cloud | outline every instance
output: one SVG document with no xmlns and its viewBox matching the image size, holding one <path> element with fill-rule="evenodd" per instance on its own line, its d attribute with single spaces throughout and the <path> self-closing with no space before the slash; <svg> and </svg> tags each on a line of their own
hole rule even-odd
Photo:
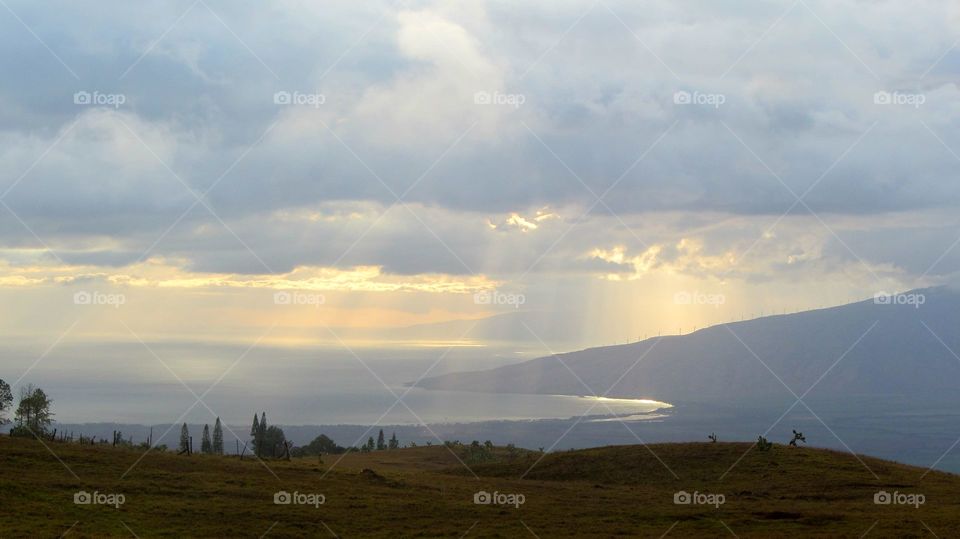
<svg viewBox="0 0 960 539">
<path fill-rule="evenodd" d="M 523 232 L 527 232 L 536 230 L 540 227 L 542 222 L 559 218 L 559 215 L 549 211 L 546 207 L 537 210 L 531 217 L 525 217 L 515 212 L 511 213 L 506 219 L 499 223 L 495 223 L 489 219 L 486 221 L 491 230 L 506 231 L 513 229 Z"/>
<path fill-rule="evenodd" d="M 11 16 L 0 20 L 0 70 L 21 75 L 0 82 L 0 162 L 7 171 L 0 190 L 14 215 L 0 207 L 0 253 L 11 285 L 37 284 L 33 269 L 63 265 L 62 273 L 113 275 L 160 259 L 171 274 L 147 282 L 250 283 L 314 268 L 350 273 L 355 268 L 378 268 L 377 281 L 405 287 L 441 274 L 455 281 L 605 274 L 636 280 L 649 271 L 668 271 L 705 278 L 766 280 L 801 271 L 907 280 L 945 278 L 960 270 L 950 226 L 930 221 L 955 214 L 960 188 L 954 179 L 960 139 L 954 120 L 960 110 L 953 28 L 959 12 L 951 2 L 928 1 L 922 9 L 890 3 L 810 2 L 798 5 L 698 2 L 682 6 L 665 0 L 643 5 L 533 2 L 523 4 L 428 2 L 399 10 L 389 3 L 335 3 L 322 9 L 293 2 L 239 9 L 227 2 L 128 5 L 116 3 L 95 18 L 82 6 L 65 2 L 52 9 L 26 4 L 13 7 L 69 68 L 65 67 Z M 74 104 L 74 92 L 124 95 L 120 107 Z M 922 106 L 874 103 L 878 91 L 923 94 Z M 273 103 L 277 91 L 324 96 L 318 106 Z M 691 103 L 675 103 L 677 92 L 688 92 Z M 898 218 L 909 221 L 903 228 L 883 225 Z"/>
</svg>

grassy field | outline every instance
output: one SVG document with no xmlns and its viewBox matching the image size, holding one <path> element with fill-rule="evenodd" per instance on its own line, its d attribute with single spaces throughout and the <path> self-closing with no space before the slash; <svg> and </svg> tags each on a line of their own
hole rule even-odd
<svg viewBox="0 0 960 539">
<path fill-rule="evenodd" d="M 748 451 L 750 443 L 700 443 L 610 447 L 543 455 L 495 450 L 495 461 L 461 463 L 464 451 L 438 446 L 346 455 L 334 466 L 338 456 L 262 462 L 248 458 L 174 455 L 154 452 L 144 456 L 136 450 L 33 441 L 0 437 L 0 537 L 365 537 L 950 537 L 960 532 L 960 477 L 884 461 L 825 450 L 776 446 L 770 452 Z M 922 505 L 874 504 L 874 496 L 879 490 L 925 496 Z M 300 501 L 319 501 L 308 494 L 323 494 L 322 505 L 274 504 L 277 491 L 298 492 Z M 80 490 L 100 494 L 100 501 L 118 501 L 110 494 L 123 494 L 123 504 L 75 504 L 74 495 Z M 677 491 L 701 494 L 700 501 L 718 502 L 721 493 L 724 504 L 674 504 Z M 498 493 L 502 505 L 474 503 L 478 491 Z"/>
</svg>

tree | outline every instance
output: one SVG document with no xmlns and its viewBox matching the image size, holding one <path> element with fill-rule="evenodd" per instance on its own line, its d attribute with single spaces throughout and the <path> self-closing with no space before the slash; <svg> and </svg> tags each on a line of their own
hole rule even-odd
<svg viewBox="0 0 960 539">
<path fill-rule="evenodd" d="M 212 444 L 210 436 L 210 432 L 209 425 L 205 424 L 203 429 L 201 441 L 201 454 L 213 454 Z"/>
<path fill-rule="evenodd" d="M 384 434 L 382 429 L 380 429 L 376 444 L 376 449 L 379 450 L 385 450 L 387 446 L 386 447 L 385 441 Z"/>
<path fill-rule="evenodd" d="M 223 442 L 223 433 L 220 419 L 221 418 L 217 417 L 215 423 L 212 440 L 212 450 L 213 454 L 222 455 L 224 451 Z"/>
<path fill-rule="evenodd" d="M 266 454 L 272 457 L 277 457 L 281 455 L 281 448 L 286 441 L 285 435 L 281 428 L 276 426 L 269 426 L 263 434 L 261 441 L 262 446 L 261 451 Z"/>
<path fill-rule="evenodd" d="M 764 452 L 772 450 L 773 444 L 768 441 L 765 437 L 761 435 L 762 436 L 758 436 L 758 440 L 756 444 L 758 450 Z"/>
<path fill-rule="evenodd" d="M 10 386 L 0 378 L 0 425 L 3 425 L 9 422 L 5 416 L 7 412 L 12 406 L 13 397 Z"/>
<path fill-rule="evenodd" d="M 43 390 L 31 384 L 21 389 L 20 403 L 15 413 L 16 426 L 11 430 L 10 434 L 16 436 L 38 437 L 46 435 L 54 414 L 51 410 L 52 401 Z"/>
<path fill-rule="evenodd" d="M 268 429 L 264 410 L 261 414 L 261 419 L 259 425 L 257 440 L 258 441 L 257 448 L 257 455 L 260 456 L 263 451 L 267 446 L 263 443 L 267 433 Z"/>
<path fill-rule="evenodd" d="M 181 430 L 180 438 L 179 443 L 179 453 L 190 453 L 190 437 L 188 427 L 186 423 L 183 423 Z"/>
<path fill-rule="evenodd" d="M 395 431 L 392 435 L 391 439 L 389 440 L 388 447 L 389 450 L 399 449 L 399 442 L 396 436 Z"/>
<path fill-rule="evenodd" d="M 257 446 L 260 435 L 260 431 L 259 422 L 257 414 L 254 414 L 253 422 L 250 433 L 254 453 L 258 454 Z"/>
<path fill-rule="evenodd" d="M 374 438 L 371 435 L 366 443 L 366 444 L 361 447 L 361 452 L 365 452 L 363 453 L 369 452 L 373 450 L 375 446 Z"/>
<path fill-rule="evenodd" d="M 325 454 L 339 454 L 345 452 L 346 449 L 336 444 L 332 439 L 325 435 L 321 434 L 308 444 L 304 446 L 296 448 L 293 452 L 294 456 L 311 456 Z"/>
</svg>

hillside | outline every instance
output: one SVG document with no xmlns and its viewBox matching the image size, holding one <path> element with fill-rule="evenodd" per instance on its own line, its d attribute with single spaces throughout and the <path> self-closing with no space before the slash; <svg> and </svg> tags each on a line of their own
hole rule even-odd
<svg viewBox="0 0 960 539">
<path fill-rule="evenodd" d="M 495 461 L 469 463 L 477 478 L 456 460 L 468 458 L 463 448 L 427 447 L 348 455 L 331 470 L 336 457 L 326 456 L 322 465 L 314 458 L 264 464 L 248 459 L 150 453 L 121 479 L 142 454 L 132 450 L 53 443 L 48 448 L 36 441 L 0 437 L 0 536 L 5 537 L 211 537 L 525 537 L 731 537 L 847 537 L 894 537 L 949 536 L 960 529 L 960 477 L 865 457 L 863 464 L 851 455 L 816 449 L 775 446 L 770 452 L 748 451 L 751 444 L 735 443 L 622 446 L 549 454 L 494 450 Z M 926 502 L 918 506 L 874 504 L 874 495 L 881 490 L 923 494 Z M 121 506 L 74 505 L 75 491 L 125 495 Z M 323 505 L 274 505 L 275 492 L 325 495 Z M 480 490 L 501 495 L 523 494 L 523 505 L 475 505 L 474 495 Z M 677 491 L 725 496 L 720 506 L 674 504 Z"/>
<path fill-rule="evenodd" d="M 923 305 L 900 305 L 876 304 L 873 299 L 836 307 L 713 326 L 687 335 L 658 337 L 631 344 L 596 348 L 550 356 L 491 370 L 449 374 L 422 380 L 417 387 L 505 393 L 537 393 L 574 395 L 605 394 L 612 397 L 645 398 L 674 403 L 762 403 L 793 398 L 777 377 L 799 395 L 815 385 L 805 401 L 849 402 L 858 399 L 905 397 L 914 405 L 960 401 L 954 383 L 960 376 L 960 363 L 952 350 L 960 350 L 960 293 L 944 287 L 907 292 L 924 296 Z"/>
</svg>

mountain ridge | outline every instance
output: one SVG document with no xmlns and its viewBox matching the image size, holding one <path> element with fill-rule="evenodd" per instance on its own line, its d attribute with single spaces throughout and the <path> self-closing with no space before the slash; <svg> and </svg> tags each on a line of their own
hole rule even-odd
<svg viewBox="0 0 960 539">
<path fill-rule="evenodd" d="M 546 356 L 490 370 L 448 374 L 419 381 L 418 388 L 503 393 L 545 393 L 569 395 L 597 395 L 622 398 L 645 398 L 674 403 L 762 402 L 789 399 L 809 393 L 811 399 L 842 400 L 865 397 L 912 395 L 923 401 L 952 397 L 960 403 L 951 381 L 960 376 L 960 334 L 954 329 L 960 325 L 960 293 L 945 286 L 907 291 L 892 297 L 923 297 L 921 305 L 871 299 L 833 307 L 720 324 L 683 335 L 654 337 L 631 344 L 605 346 Z"/>
</svg>

